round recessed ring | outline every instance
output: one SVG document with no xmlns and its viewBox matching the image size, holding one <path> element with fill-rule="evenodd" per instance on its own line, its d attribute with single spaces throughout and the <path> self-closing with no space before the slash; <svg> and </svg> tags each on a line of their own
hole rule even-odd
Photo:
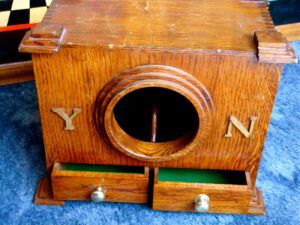
<svg viewBox="0 0 300 225">
<path fill-rule="evenodd" d="M 197 147 L 202 140 L 207 136 L 210 127 L 211 113 L 213 109 L 213 102 L 207 90 L 201 82 L 191 75 L 181 70 L 172 67 L 159 65 L 146 65 L 123 71 L 105 85 L 99 94 L 96 103 L 94 116 L 96 125 L 101 134 L 117 149 L 127 155 L 134 158 L 145 161 L 156 162 L 171 160 L 184 156 Z M 182 127 L 186 120 L 189 125 L 186 129 L 178 128 L 175 137 L 172 132 L 177 126 L 173 126 L 168 132 L 168 127 L 163 127 L 161 134 L 166 134 L 167 138 L 161 138 L 162 141 L 154 142 L 149 140 L 145 140 L 138 135 L 126 128 L 126 121 L 121 124 L 122 112 L 122 106 L 119 110 L 121 102 L 125 106 L 135 99 L 140 99 L 138 102 L 144 102 L 140 98 L 148 95 L 142 106 L 132 104 L 131 107 L 146 109 L 145 102 L 153 103 L 149 99 L 156 95 L 155 101 L 162 106 L 169 103 L 176 104 L 172 112 L 166 107 L 161 107 L 168 112 L 163 112 L 165 120 L 169 118 L 164 114 L 178 115 L 182 118 L 176 118 L 175 125 L 183 119 Z M 160 113 L 158 108 L 158 121 Z M 172 124 L 163 122 L 160 124 Z M 142 122 L 138 122 L 142 127 Z M 174 136 L 174 140 L 169 138 Z M 156 133 L 159 137 L 160 132 Z M 180 135 L 177 135 L 178 131 Z"/>
</svg>

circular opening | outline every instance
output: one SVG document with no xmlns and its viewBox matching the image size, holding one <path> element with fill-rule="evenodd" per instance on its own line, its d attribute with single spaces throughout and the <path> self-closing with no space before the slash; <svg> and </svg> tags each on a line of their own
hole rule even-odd
<svg viewBox="0 0 300 225">
<path fill-rule="evenodd" d="M 145 65 L 126 70 L 120 73 L 113 79 L 105 85 L 99 94 L 97 100 L 95 107 L 94 119 L 100 134 L 104 136 L 107 142 L 123 153 L 130 157 L 140 160 L 152 162 L 159 162 L 176 159 L 184 156 L 193 150 L 198 149 L 199 144 L 209 133 L 211 117 L 213 106 L 212 100 L 206 88 L 194 77 L 179 69 L 167 66 L 157 65 Z"/>
<path fill-rule="evenodd" d="M 198 114 L 192 103 L 184 96 L 170 89 L 154 87 L 150 87 L 148 88 L 144 88 L 133 91 L 127 94 L 120 99 L 113 110 L 115 118 L 119 126 L 130 136 L 145 142 L 165 142 L 172 141 L 187 135 L 190 137 L 194 136 L 197 132 L 199 125 L 199 121 Z"/>
</svg>

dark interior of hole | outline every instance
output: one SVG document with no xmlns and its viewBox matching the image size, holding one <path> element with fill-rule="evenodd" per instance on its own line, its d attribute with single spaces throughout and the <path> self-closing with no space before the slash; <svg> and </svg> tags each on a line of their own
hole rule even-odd
<svg viewBox="0 0 300 225">
<path fill-rule="evenodd" d="M 119 125 L 127 134 L 140 140 L 149 142 L 151 141 L 152 119 L 152 109 L 155 104 L 157 107 L 157 131 L 156 142 L 164 142 L 174 140 L 188 133 L 195 134 L 199 124 L 198 115 L 192 103 L 179 93 L 168 89 L 160 88 L 144 88 L 132 92 L 123 97 L 117 104 L 114 109 L 114 115 Z"/>
</svg>

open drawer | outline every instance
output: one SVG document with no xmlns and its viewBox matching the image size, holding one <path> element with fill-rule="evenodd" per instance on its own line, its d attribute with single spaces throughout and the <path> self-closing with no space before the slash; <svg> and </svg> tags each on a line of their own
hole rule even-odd
<svg viewBox="0 0 300 225">
<path fill-rule="evenodd" d="M 61 200 L 93 200 L 98 201 L 121 202 L 126 202 L 143 203 L 147 202 L 149 167 L 118 166 L 98 165 L 74 164 L 65 164 L 55 163 L 51 176 L 54 199 Z M 101 199 L 99 201 L 99 195 Z"/>
<path fill-rule="evenodd" d="M 236 171 L 201 170 L 197 169 L 160 168 L 155 168 L 155 174 L 153 200 L 153 208 L 157 210 L 191 211 L 206 212 L 240 213 L 260 214 L 264 212 L 262 197 L 260 191 L 252 188 L 250 176 L 248 172 Z"/>
</svg>

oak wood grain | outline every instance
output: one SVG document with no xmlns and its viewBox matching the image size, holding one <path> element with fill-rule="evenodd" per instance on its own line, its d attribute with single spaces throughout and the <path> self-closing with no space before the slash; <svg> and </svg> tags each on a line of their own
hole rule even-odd
<svg viewBox="0 0 300 225">
<path fill-rule="evenodd" d="M 159 65 L 144 65 L 120 72 L 117 77 L 106 84 L 102 89 L 97 98 L 95 109 L 95 123 L 101 132 L 100 134 L 105 137 L 120 151 L 129 156 L 143 161 L 158 162 L 179 158 L 189 153 L 194 148 L 199 145 L 202 140 L 207 137 L 211 123 L 211 116 L 214 107 L 211 97 L 209 93 L 202 83 L 189 74 L 176 68 Z M 118 124 L 114 115 L 114 110 L 118 102 L 125 96 L 137 90 L 150 87 L 153 88 L 164 88 L 179 93 L 191 102 L 194 108 L 198 118 L 201 122 L 197 126 L 196 130 L 191 130 L 177 139 L 159 143 L 153 143 L 139 140 L 127 134 Z"/>
<path fill-rule="evenodd" d="M 65 171 L 60 169 L 60 163 L 55 163 L 51 176 L 53 191 L 54 198 L 58 200 L 91 200 L 91 193 L 97 189 L 97 187 L 102 187 L 105 192 L 105 201 L 114 202 L 129 202 L 142 203 L 147 202 L 148 190 L 148 180 L 149 172 L 148 168 L 145 168 L 145 173 L 143 174 L 103 173 L 95 172 L 87 172 L 69 171 Z"/>
<path fill-rule="evenodd" d="M 261 192 L 254 187 L 276 93 L 284 63 L 295 63 L 294 53 L 283 36 L 275 28 L 267 8 L 266 2 L 262 0 L 224 0 L 221 5 L 217 0 L 189 1 L 179 1 L 88 0 L 84 1 L 54 0 L 42 23 L 24 37 L 20 47 L 21 51 L 32 53 L 43 133 L 47 168 L 48 172 L 55 165 L 52 174 L 52 181 L 54 196 L 57 200 L 77 199 L 88 200 L 92 191 L 99 185 L 107 185 L 107 201 L 146 202 L 147 196 L 148 176 L 100 174 L 88 172 L 73 172 L 59 170 L 55 162 L 156 167 L 189 168 L 245 171 L 246 175 L 247 185 L 182 184 L 174 182 L 159 182 L 155 177 L 154 192 L 154 209 L 191 210 L 194 196 L 203 192 L 209 194 L 212 198 L 211 212 L 245 213 L 259 214 L 265 212 Z M 133 89 L 153 88 L 158 87 L 174 91 L 185 97 L 193 106 L 199 118 L 199 125 L 195 136 L 182 136 L 178 139 L 166 143 L 139 142 L 121 129 L 114 117 L 114 106 Z M 70 115 L 74 108 L 81 108 L 81 113 L 72 121 L 77 129 L 70 131 L 64 131 L 64 120 L 50 110 L 53 108 L 63 108 L 66 114 Z M 233 117 L 239 122 L 239 127 L 232 126 L 230 137 L 224 136 Z M 250 135 L 245 135 L 253 117 L 257 118 Z M 177 157 L 164 157 L 169 153 L 175 153 Z M 240 127 L 245 127 L 244 132 L 240 132 Z M 206 130 L 206 117 L 209 125 Z M 174 199 L 176 204 L 170 205 Z"/>
<path fill-rule="evenodd" d="M 293 63 L 297 63 L 297 58 L 295 53 L 285 37 L 280 32 L 276 31 L 258 31 L 254 33 L 258 42 L 258 52 L 259 62 L 266 63 L 282 63 L 286 64 Z"/>
<path fill-rule="evenodd" d="M 62 48 L 59 54 L 34 54 L 33 58 L 35 66 L 36 79 L 46 155 L 47 167 L 51 167 L 55 161 L 99 164 L 146 165 L 151 166 L 200 168 L 251 171 L 251 176 L 254 184 L 264 141 L 282 68 L 280 65 L 258 63 L 255 55 L 246 56 L 195 52 L 188 53 L 135 50 L 127 50 L 107 51 L 96 48 Z M 182 70 L 192 75 L 202 83 L 211 94 L 215 107 L 212 117 L 211 130 L 205 140 L 188 155 L 175 161 L 166 162 L 158 164 L 142 162 L 124 155 L 107 143 L 99 133 L 94 121 L 93 116 L 97 97 L 104 85 L 122 70 L 146 64 L 158 64 L 171 66 Z M 245 138 L 237 129 L 233 129 L 233 138 L 225 138 L 230 115 L 235 115 L 247 128 L 250 116 L 256 116 L 258 119 L 251 138 Z M 54 107 L 64 107 L 69 114 L 73 108 L 82 108 L 82 114 L 73 120 L 77 129 L 71 132 L 64 131 L 64 120 L 49 111 Z"/>
<path fill-rule="evenodd" d="M 4 85 L 22 82 L 25 82 L 34 80 L 34 75 L 33 66 L 31 61 L 24 61 L 20 62 L 12 63 L 1 64 L 0 67 L 0 85 Z"/>
<path fill-rule="evenodd" d="M 195 205 L 194 200 L 197 195 L 202 194 L 206 194 L 209 198 L 209 210 L 206 212 L 223 213 L 236 213 L 259 214 L 263 214 L 264 212 L 261 207 L 261 202 L 256 205 L 255 200 L 252 200 L 253 190 L 251 183 L 247 183 L 247 185 L 214 184 L 191 183 L 158 181 L 157 177 L 160 170 L 156 169 L 155 176 L 156 176 L 154 185 L 153 204 L 153 208 L 157 210 L 187 211 L 195 211 Z M 257 199 L 257 196 L 253 197 Z"/>
<path fill-rule="evenodd" d="M 72 0 L 54 0 L 47 12 L 42 22 L 46 27 L 50 24 L 60 25 L 64 27 L 65 31 L 65 35 L 61 42 L 62 46 L 96 46 L 108 49 L 131 48 L 141 48 L 139 47 L 162 49 L 189 49 L 198 50 L 205 49 L 220 50 L 250 51 L 255 52 L 256 48 L 253 38 L 254 32 L 258 30 L 266 30 L 270 28 L 270 18 L 266 9 L 266 4 L 257 4 L 257 1 L 242 2 L 239 0 L 224 0 L 221 5 L 218 0 L 188 1 L 179 0 L 175 1 L 162 0 L 158 1 L 154 0 L 143 0 L 139 1 L 127 0 L 122 1 L 114 0 L 110 1 L 102 0 L 95 0 L 77 1 L 75 5 Z M 26 46 L 23 47 L 23 51 L 26 51 Z M 29 51 L 33 49 L 29 47 Z"/>
<path fill-rule="evenodd" d="M 34 200 L 34 203 L 37 205 L 64 205 L 64 201 L 62 200 L 58 200 L 53 198 L 53 193 L 52 188 L 51 181 L 48 176 L 46 176 L 40 180 L 37 188 Z"/>
<path fill-rule="evenodd" d="M 289 41 L 295 41 L 300 40 L 300 23 L 290 23 L 292 24 L 288 24 L 276 26 L 276 29 L 282 33 L 288 40 Z"/>
<path fill-rule="evenodd" d="M 36 26 L 30 31 L 26 32 L 25 36 L 24 37 L 19 46 L 19 51 L 27 53 L 55 53 L 59 51 L 64 34 L 64 29 L 61 25 L 40 23 Z"/>
</svg>

